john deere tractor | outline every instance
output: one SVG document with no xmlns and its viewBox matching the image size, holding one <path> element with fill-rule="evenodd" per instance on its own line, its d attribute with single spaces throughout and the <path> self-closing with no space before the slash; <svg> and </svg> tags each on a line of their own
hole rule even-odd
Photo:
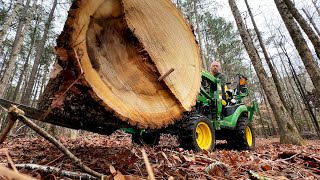
<svg viewBox="0 0 320 180">
<path fill-rule="evenodd" d="M 243 98 L 248 96 L 248 90 L 246 86 L 246 77 L 240 74 L 235 77 L 236 88 L 232 90 L 226 90 L 226 98 L 222 100 L 222 88 L 220 80 L 216 78 L 206 71 L 202 71 L 202 84 L 196 105 L 191 112 L 185 114 L 182 120 L 172 126 L 159 131 L 147 130 L 124 129 L 128 132 L 132 134 L 133 141 L 139 144 L 154 145 L 158 143 L 160 138 L 160 133 L 169 133 L 178 135 L 180 142 L 180 146 L 186 149 L 191 149 L 199 151 L 204 150 L 213 150 L 217 139 L 227 140 L 228 144 L 235 149 L 244 150 L 253 150 L 255 147 L 255 140 L 254 131 L 252 127 L 253 112 L 257 111 L 257 106 L 255 102 L 250 106 L 243 105 Z"/>
</svg>

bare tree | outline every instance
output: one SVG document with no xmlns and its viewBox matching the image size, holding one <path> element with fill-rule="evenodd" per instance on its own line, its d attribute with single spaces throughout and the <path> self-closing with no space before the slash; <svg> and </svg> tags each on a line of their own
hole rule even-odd
<svg viewBox="0 0 320 180">
<path fill-rule="evenodd" d="M 11 76 L 12 78 L 14 68 L 15 66 L 16 60 L 20 51 L 22 43 L 23 43 L 24 35 L 28 30 L 31 19 L 32 16 L 30 15 L 26 18 L 22 17 L 18 25 L 18 29 L 17 29 L 15 38 L 11 53 L 10 59 L 8 61 L 8 65 L 5 70 L 3 76 L 3 78 L 0 84 L 0 97 L 4 97 L 4 95 L 6 91 L 7 86 L 10 82 Z M 27 13 L 29 9 L 29 4 L 31 0 L 27 0 L 26 4 L 23 10 L 22 14 L 27 14 Z"/>
<path fill-rule="evenodd" d="M 290 111 L 290 108 L 287 103 L 285 99 L 283 91 L 280 84 L 280 81 L 277 75 L 276 71 L 271 62 L 271 58 L 269 56 L 266 48 L 264 44 L 262 36 L 257 26 L 253 15 L 247 0 L 245 0 L 245 3 L 247 7 L 250 17 L 254 27 L 254 29 L 258 39 L 260 47 L 262 48 L 263 54 L 264 56 L 271 73 L 273 79 L 279 95 L 281 100 L 288 111 Z"/>
<path fill-rule="evenodd" d="M 198 37 L 199 44 L 201 53 L 202 61 L 203 65 L 202 66 L 203 68 L 208 70 L 207 65 L 206 59 L 204 55 L 203 49 L 203 45 L 202 38 L 201 30 L 200 27 L 201 29 L 199 18 L 198 7 L 197 7 L 199 3 L 198 4 L 199 0 L 193 0 L 193 9 L 195 14 L 196 26 L 197 28 L 196 29 Z"/>
<path fill-rule="evenodd" d="M 297 50 L 298 51 L 307 71 L 315 87 L 318 97 L 320 97 L 320 71 L 318 66 L 316 63 L 315 59 L 314 59 L 311 51 L 308 46 L 306 41 L 303 37 L 302 33 L 294 19 L 289 11 L 287 6 L 284 2 L 283 0 L 274 0 L 280 14 L 294 43 Z"/>
<path fill-rule="evenodd" d="M 300 26 L 304 31 L 312 43 L 315 49 L 315 51 L 319 59 L 320 59 L 320 40 L 316 33 L 313 30 L 308 23 L 295 7 L 295 6 L 291 0 L 283 0 L 287 6 L 290 12 L 299 24 Z"/>
<path fill-rule="evenodd" d="M 23 94 L 24 91 L 24 88 L 22 88 L 23 90 L 20 90 L 20 86 L 21 87 L 23 83 L 23 79 L 27 80 L 27 69 L 29 65 L 29 61 L 30 59 L 34 48 L 36 32 L 38 28 L 39 20 L 39 14 L 36 19 L 36 22 L 31 35 L 30 44 L 28 51 L 28 53 L 25 62 L 21 71 L 21 73 L 19 77 L 17 85 L 13 95 L 12 101 L 16 101 L 19 99 L 17 99 L 19 91 L 22 92 L 21 94 Z M 25 82 L 27 82 L 26 80 Z"/>
<path fill-rule="evenodd" d="M 316 4 L 317 0 L 312 0 L 312 2 L 319 16 L 320 16 L 320 11 Z"/>
<path fill-rule="evenodd" d="M 274 123 L 275 118 L 273 113 L 271 108 L 271 111 L 269 107 L 270 104 L 269 104 L 265 94 L 260 84 L 259 90 L 259 94 L 262 96 L 264 105 L 266 109 L 267 113 L 269 116 L 269 118 L 267 124 L 270 130 L 270 126 L 269 123 L 271 124 L 272 132 L 273 135 L 278 135 L 278 130 L 275 124 Z"/>
<path fill-rule="evenodd" d="M 8 16 L 7 17 L 3 25 L 2 24 L 2 29 L 0 31 L 0 54 L 2 54 L 3 44 L 4 39 L 5 39 L 4 37 L 13 21 L 22 8 L 23 6 L 23 0 L 17 0 L 15 5 L 13 9 L 11 14 Z"/>
<path fill-rule="evenodd" d="M 306 95 L 300 81 L 296 72 L 293 66 L 290 58 L 284 47 L 280 43 L 280 46 L 282 50 L 286 56 L 288 60 L 289 67 L 293 78 L 295 82 L 300 94 L 302 98 L 306 108 L 309 113 L 310 117 L 311 118 L 317 133 L 320 138 L 320 127 L 316 117 L 312 110 L 310 103 L 307 100 Z"/>
<path fill-rule="evenodd" d="M 242 20 L 240 12 L 234 0 L 229 0 L 229 4 L 236 22 L 237 24 L 240 35 L 254 67 L 259 79 L 262 86 L 265 91 L 267 98 L 274 113 L 277 123 L 279 127 L 280 139 L 280 143 L 288 143 L 298 145 L 303 145 L 304 143 L 297 129 L 293 123 L 293 121 L 280 99 L 279 95 L 273 81 L 268 76 L 262 65 L 262 63 L 258 53 L 254 46 L 251 38 Z"/>
<path fill-rule="evenodd" d="M 36 55 L 33 66 L 31 72 L 29 80 L 27 86 L 26 91 L 22 98 L 21 103 L 28 105 L 29 105 L 33 87 L 34 87 L 36 75 L 37 73 L 38 67 L 40 63 L 41 58 L 44 47 L 50 27 L 53 17 L 53 15 L 57 5 L 57 0 L 54 0 L 49 16 L 47 21 L 45 24 L 45 26 L 43 34 L 41 40 L 36 49 Z"/>
</svg>

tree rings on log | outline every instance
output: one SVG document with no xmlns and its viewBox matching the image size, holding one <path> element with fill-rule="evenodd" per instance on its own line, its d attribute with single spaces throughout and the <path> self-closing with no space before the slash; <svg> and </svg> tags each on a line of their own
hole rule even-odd
<svg viewBox="0 0 320 180">
<path fill-rule="evenodd" d="M 42 108 L 48 106 L 48 99 L 58 95 L 80 76 L 80 80 L 75 83 L 75 87 L 68 91 L 67 96 L 75 96 L 90 95 L 95 105 L 99 104 L 105 111 L 112 114 L 104 121 L 110 121 L 110 117 L 115 121 L 128 123 L 139 128 L 162 128 L 179 120 L 184 112 L 189 111 L 195 104 L 200 87 L 201 75 L 201 57 L 197 43 L 190 27 L 179 12 L 169 0 L 76 0 L 71 7 L 63 31 L 57 41 L 56 53 L 58 59 L 48 85 L 40 103 Z M 60 111 L 65 111 L 65 108 L 60 108 Z M 163 76 L 161 81 L 157 80 Z M 64 107 L 67 103 L 62 103 Z M 78 105 L 74 105 L 76 110 Z M 165 75 L 171 70 L 169 74 Z"/>
</svg>

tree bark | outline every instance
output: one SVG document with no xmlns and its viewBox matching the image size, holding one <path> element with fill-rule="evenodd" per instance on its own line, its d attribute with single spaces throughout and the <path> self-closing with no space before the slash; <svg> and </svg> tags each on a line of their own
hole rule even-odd
<svg viewBox="0 0 320 180">
<path fill-rule="evenodd" d="M 316 90 L 317 95 L 320 97 L 320 72 L 319 68 L 314 59 L 312 53 L 307 44 L 307 43 L 303 37 L 301 32 L 298 26 L 294 20 L 291 13 L 289 11 L 287 6 L 284 2 L 283 0 L 274 0 L 278 9 L 279 12 L 285 24 L 294 43 L 297 50 L 298 51 L 307 71 L 310 76 L 314 86 Z"/>
<path fill-rule="evenodd" d="M 99 122 L 110 129 L 110 133 L 117 128 L 130 125 L 140 128 L 161 128 L 173 123 L 181 118 L 184 112 L 190 111 L 195 104 L 201 83 L 201 57 L 197 43 L 190 27 L 172 3 L 167 0 L 152 1 L 148 0 L 77 0 L 72 5 L 63 31 L 57 41 L 56 53 L 58 59 L 51 74 L 49 82 L 40 100 L 39 107 L 44 110 L 54 105 L 53 113 L 62 114 L 76 120 L 94 123 Z M 162 80 L 157 80 L 166 73 L 171 69 L 175 70 Z M 57 100 L 57 96 L 62 98 Z"/>
<path fill-rule="evenodd" d="M 295 7 L 295 6 L 291 0 L 283 0 L 287 6 L 290 12 L 299 24 L 300 26 L 306 34 L 312 43 L 314 47 L 318 58 L 320 59 L 320 39 L 315 33 L 304 18 Z"/>
<path fill-rule="evenodd" d="M 237 23 L 238 29 L 246 49 L 260 81 L 262 86 L 266 93 L 267 98 L 274 113 L 278 125 L 280 129 L 279 134 L 280 132 L 280 143 L 288 143 L 298 145 L 303 145 L 304 143 L 297 129 L 294 125 L 291 116 L 289 115 L 280 99 L 275 86 L 273 82 L 268 78 L 267 74 L 263 68 L 261 60 L 256 50 L 248 32 L 246 29 L 244 24 L 241 18 L 240 12 L 237 7 L 235 0 L 229 0 L 229 4 L 231 8 L 234 17 Z"/>
<path fill-rule="evenodd" d="M 45 24 L 44 31 L 41 39 L 36 49 L 36 55 L 31 72 L 28 82 L 25 94 L 23 96 L 21 102 L 22 104 L 29 105 L 32 92 L 35 82 L 35 80 L 39 64 L 40 64 L 42 54 L 49 31 L 50 27 L 57 4 L 57 0 L 54 0 L 53 3 L 47 22 Z"/>
</svg>

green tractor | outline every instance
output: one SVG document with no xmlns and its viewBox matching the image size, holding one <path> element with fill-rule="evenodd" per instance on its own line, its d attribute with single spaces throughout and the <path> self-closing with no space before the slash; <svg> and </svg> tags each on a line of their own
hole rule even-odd
<svg viewBox="0 0 320 180">
<path fill-rule="evenodd" d="M 253 114 L 258 108 L 255 102 L 249 107 L 243 104 L 243 98 L 248 96 L 248 90 L 246 86 L 246 77 L 240 74 L 236 75 L 236 88 L 233 90 L 226 90 L 226 99 L 222 99 L 222 88 L 220 80 L 216 78 L 206 71 L 202 71 L 202 83 L 197 102 L 192 111 L 185 114 L 182 120 L 171 126 L 165 129 L 159 130 L 138 130 L 130 128 L 123 129 L 132 134 L 133 142 L 145 145 L 156 145 L 159 141 L 160 137 L 160 133 L 168 133 L 178 135 L 180 142 L 180 146 L 186 149 L 190 149 L 198 151 L 207 150 L 213 150 L 215 145 L 215 140 L 227 140 L 227 142 L 232 148 L 242 150 L 255 150 L 255 140 L 254 131 L 252 127 L 252 122 Z"/>
</svg>

